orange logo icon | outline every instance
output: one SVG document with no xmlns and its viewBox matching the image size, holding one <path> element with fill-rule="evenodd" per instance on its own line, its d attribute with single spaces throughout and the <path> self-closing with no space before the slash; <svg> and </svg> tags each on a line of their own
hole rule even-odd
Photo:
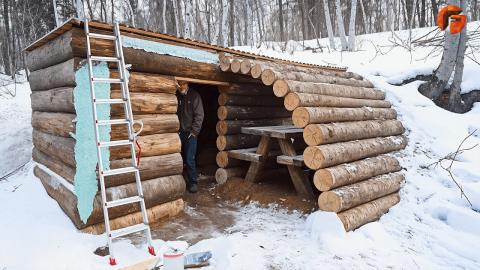
<svg viewBox="0 0 480 270">
<path fill-rule="evenodd" d="M 467 19 L 466 15 L 460 14 L 463 12 L 462 8 L 455 5 L 448 5 L 443 7 L 438 14 L 437 18 L 437 22 L 438 26 L 442 31 L 447 29 L 449 26 L 450 34 L 457 34 L 461 32 L 466 25 Z"/>
</svg>

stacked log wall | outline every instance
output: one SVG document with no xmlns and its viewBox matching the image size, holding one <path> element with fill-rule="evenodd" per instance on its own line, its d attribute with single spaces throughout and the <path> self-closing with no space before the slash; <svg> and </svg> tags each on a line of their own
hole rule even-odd
<svg viewBox="0 0 480 270">
<path fill-rule="evenodd" d="M 34 171 L 49 194 L 55 199 L 77 227 L 87 232 L 102 233 L 103 213 L 98 193 L 94 203 L 94 210 L 86 223 L 80 220 L 77 208 L 75 194 L 68 188 L 55 188 L 53 178 L 62 178 L 61 185 L 75 185 L 76 164 L 75 157 L 75 138 L 76 117 L 74 91 L 76 86 L 75 73 L 85 62 L 85 39 L 83 31 L 74 28 L 70 31 L 29 53 L 27 58 L 31 72 L 30 82 L 31 86 L 33 140 L 34 146 L 32 156 L 39 165 Z M 175 79 L 172 75 L 142 72 L 134 66 L 129 73 L 129 89 L 131 93 L 132 108 L 135 121 L 143 121 L 143 131 L 137 138 L 142 150 L 139 168 L 145 194 L 145 199 L 151 223 L 175 215 L 183 209 L 182 197 L 185 190 L 185 184 L 182 176 L 183 164 L 180 152 L 181 144 L 178 136 L 179 122 L 176 114 L 177 106 Z M 106 188 L 114 194 L 133 194 L 135 179 L 133 173 L 106 177 Z M 132 222 L 141 222 L 138 207 L 117 207 L 109 217 L 115 221 L 113 227 L 119 227 Z M 129 147 L 111 147 L 110 152 L 110 167 L 114 169 L 131 165 Z M 92 53 L 98 55 L 112 55 L 113 46 L 102 41 L 95 41 L 92 45 Z M 127 138 L 127 125 L 112 125 L 110 136 L 113 141 Z M 123 118 L 123 111 L 119 105 L 111 105 L 111 119 Z M 118 98 L 121 94 L 119 85 L 111 84 L 111 98 Z M 118 77 L 118 72 L 111 65 L 110 74 L 112 78 Z M 131 62 L 133 49 L 131 48 L 125 63 Z"/>
<path fill-rule="evenodd" d="M 269 126 L 291 124 L 290 114 L 283 106 L 283 101 L 273 95 L 271 87 L 265 86 L 259 83 L 234 83 L 228 86 L 219 86 L 219 91 L 217 117 L 218 121 L 216 126 L 216 130 L 218 135 L 216 142 L 217 147 L 219 151 L 217 155 L 216 160 L 218 167 L 215 176 L 217 183 L 222 184 L 232 178 L 236 177 L 243 178 L 248 170 L 248 162 L 235 159 L 227 152 L 230 150 L 247 149 L 257 146 L 260 140 L 260 136 L 241 134 L 241 127 L 265 126 Z M 232 70 L 239 72 L 240 68 L 238 62 Z M 225 62 L 222 58 L 220 63 Z"/>
<path fill-rule="evenodd" d="M 262 81 L 265 86 L 272 86 L 275 96 L 284 98 L 284 108 L 292 112 L 292 121 L 295 126 L 303 129 L 304 140 L 308 145 L 303 152 L 304 163 L 309 169 L 314 170 L 314 184 L 320 192 L 318 202 L 320 210 L 336 212 L 343 223 L 346 230 L 352 230 L 377 219 L 400 200 L 398 192 L 404 180 L 399 162 L 387 153 L 404 149 L 408 141 L 402 135 L 405 130 L 400 121 L 396 120 L 398 114 L 391 107 L 391 103 L 385 100 L 385 94 L 360 76 L 353 73 L 282 64 L 271 62 L 240 58 L 233 56 L 224 56 L 220 62 L 221 69 L 226 72 L 243 74 Z M 218 113 L 224 116 L 235 115 L 241 117 L 247 115 L 258 118 L 259 112 L 252 109 L 244 110 L 233 108 Z M 217 172 L 222 176 L 239 174 L 239 170 L 228 169 Z M 228 128 L 220 121 L 223 129 L 237 131 L 235 124 Z"/>
</svg>

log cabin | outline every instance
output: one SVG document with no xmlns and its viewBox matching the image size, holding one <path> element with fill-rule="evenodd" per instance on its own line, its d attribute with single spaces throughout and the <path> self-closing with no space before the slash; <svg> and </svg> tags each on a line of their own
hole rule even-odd
<svg viewBox="0 0 480 270">
<path fill-rule="evenodd" d="M 185 185 L 177 114 L 176 81 L 187 81 L 196 87 L 202 98 L 205 110 L 205 119 L 199 141 L 197 163 L 200 173 L 214 177 L 220 185 L 235 176 L 260 182 L 259 177 L 269 177 L 269 171 L 287 167 L 292 177 L 305 179 L 304 188 L 317 188 L 319 210 L 336 212 L 347 230 L 352 230 L 377 219 L 400 200 L 399 191 L 404 179 L 399 162 L 391 153 L 402 149 L 407 145 L 402 124 L 397 119 L 397 113 L 385 99 L 385 94 L 360 76 L 340 67 L 315 65 L 273 58 L 127 26 L 121 25 L 123 51 L 128 70 L 129 87 L 134 118 L 143 122 L 143 129 L 137 138 L 142 150 L 140 169 L 149 220 L 155 222 L 172 218 L 183 210 Z M 73 18 L 27 47 L 27 63 L 30 73 L 33 138 L 32 158 L 37 163 L 34 172 L 48 193 L 60 206 L 76 227 L 85 232 L 98 234 L 104 231 L 102 207 L 98 190 L 96 150 L 93 140 L 93 124 L 86 63 L 86 39 L 82 21 Z M 282 144 L 260 149 L 264 137 L 242 132 L 246 127 L 293 127 L 300 131 L 300 138 L 291 139 L 283 133 L 283 141 L 292 142 L 291 146 Z M 117 175 L 106 179 L 107 198 L 114 199 L 133 195 L 135 191 L 134 176 Z M 110 211 L 112 229 L 123 227 L 142 221 L 138 207 L 122 206 Z M 130 162 L 127 148 L 106 149 L 104 162 L 111 168 L 119 168 Z M 92 55 L 113 56 L 114 48 L 112 41 L 91 39 Z M 111 64 L 100 62 L 93 67 L 94 76 L 117 79 L 118 73 Z M 122 139 L 126 132 L 126 127 L 114 126 L 101 130 L 100 136 L 108 140 Z M 120 89 L 116 85 L 102 84 L 95 90 L 104 98 L 120 96 Z M 90 32 L 112 35 L 112 24 L 90 21 Z M 113 105 L 99 110 L 102 119 L 119 119 L 123 111 Z M 302 178 L 296 167 L 302 172 L 310 171 L 311 178 Z M 312 196 L 312 191 L 304 190 L 305 196 Z M 259 164 L 265 167 L 258 176 Z"/>
</svg>

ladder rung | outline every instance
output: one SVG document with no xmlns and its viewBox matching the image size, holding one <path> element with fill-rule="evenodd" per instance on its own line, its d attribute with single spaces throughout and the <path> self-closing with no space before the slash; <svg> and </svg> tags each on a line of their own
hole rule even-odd
<svg viewBox="0 0 480 270">
<path fill-rule="evenodd" d="M 128 140 L 116 140 L 114 141 L 98 142 L 98 146 L 100 147 L 104 147 L 121 146 L 128 145 L 132 144 L 132 141 Z"/>
<path fill-rule="evenodd" d="M 116 78 L 94 78 L 96 77 L 92 78 L 92 81 L 98 83 L 122 83 L 123 81 L 122 79 Z"/>
<path fill-rule="evenodd" d="M 149 226 L 142 223 L 141 224 L 137 224 L 132 226 L 127 227 L 116 230 L 111 231 L 110 235 L 108 235 L 112 238 L 116 238 L 131 234 L 149 229 Z"/>
<path fill-rule="evenodd" d="M 118 58 L 114 57 L 98 56 L 92 56 L 90 57 L 92 61 L 101 61 L 114 62 L 118 62 L 119 60 Z"/>
<path fill-rule="evenodd" d="M 134 197 L 129 197 L 111 201 L 105 203 L 107 208 L 115 207 L 127 204 L 136 203 L 142 201 L 142 197 L 138 196 L 132 196 Z"/>
<path fill-rule="evenodd" d="M 96 99 L 93 101 L 97 104 L 122 104 L 126 102 L 125 100 L 121 99 Z"/>
<path fill-rule="evenodd" d="M 116 40 L 116 37 L 111 35 L 107 35 L 94 33 L 89 33 L 89 36 L 92 38 L 102 39 L 109 40 Z"/>
<path fill-rule="evenodd" d="M 113 119 L 111 120 L 98 120 L 97 123 L 99 125 L 106 125 L 123 124 L 127 124 L 130 122 L 126 119 Z"/>
<path fill-rule="evenodd" d="M 103 171 L 103 175 L 105 176 L 109 176 L 121 174 L 132 173 L 137 171 L 138 169 L 134 167 L 123 167 L 125 168 L 121 168 L 108 170 Z"/>
</svg>

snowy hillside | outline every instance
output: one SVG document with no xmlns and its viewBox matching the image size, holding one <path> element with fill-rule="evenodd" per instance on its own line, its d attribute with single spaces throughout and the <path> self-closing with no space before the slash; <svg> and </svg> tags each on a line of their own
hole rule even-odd
<svg viewBox="0 0 480 270">
<path fill-rule="evenodd" d="M 438 65 L 441 54 L 423 59 L 433 48 L 418 48 L 412 52 L 400 47 L 390 48 L 390 32 L 357 37 L 358 52 L 323 52 L 299 51 L 302 43 L 290 43 L 297 51 L 293 54 L 263 47 L 259 49 L 247 47 L 241 49 L 279 57 L 319 64 L 334 64 L 346 66 L 368 79 L 379 89 L 384 90 L 397 111 L 407 131 L 409 143 L 406 149 L 396 155 L 405 169 L 406 183 L 401 192 L 401 201 L 377 222 L 370 223 L 353 232 L 346 233 L 334 214 L 316 212 L 308 218 L 297 213 L 288 213 L 273 206 L 267 209 L 251 204 L 235 214 L 236 220 L 229 233 L 194 244 L 187 252 L 211 249 L 214 255 L 213 265 L 203 269 L 406 269 L 480 269 L 480 146 L 473 147 L 480 143 L 480 103 L 475 104 L 473 110 L 465 114 L 454 114 L 439 108 L 417 91 L 420 81 L 415 81 L 402 86 L 391 85 L 417 75 L 430 73 Z M 107 264 L 107 259 L 93 255 L 93 250 L 104 244 L 104 236 L 93 236 L 79 233 L 64 214 L 54 200 L 50 199 L 32 172 L 33 164 L 29 164 L 8 179 L 0 179 L 0 242 L 2 246 L 0 254 L 0 269 L 112 269 Z M 16 97 L 8 100 L 0 98 L 0 136 L 0 176 L 23 164 L 31 152 L 29 90 L 27 85 L 20 85 Z M 464 189 L 473 206 L 463 197 L 448 173 L 440 166 L 428 166 L 457 149 L 462 140 L 475 131 L 465 142 L 461 148 L 473 148 L 458 154 L 452 168 L 453 177 Z M 127 240 L 123 240 L 118 249 L 122 267 L 148 257 L 143 248 L 137 248 Z M 480 66 L 466 58 L 463 91 L 480 89 Z M 429 33 L 431 29 L 413 30 L 413 38 Z M 167 244 L 186 248 L 188 243 L 176 241 Z M 155 244 L 160 251 L 166 247 L 164 241 L 156 240 Z M 473 31 L 479 27 L 480 23 L 471 23 L 468 29 Z M 305 42 L 312 47 L 317 47 L 317 40 Z M 407 38 L 408 31 L 397 33 L 402 38 Z M 451 160 L 444 160 L 441 165 L 449 167 Z M 329 41 L 322 39 L 319 44 L 326 45 Z"/>
</svg>

